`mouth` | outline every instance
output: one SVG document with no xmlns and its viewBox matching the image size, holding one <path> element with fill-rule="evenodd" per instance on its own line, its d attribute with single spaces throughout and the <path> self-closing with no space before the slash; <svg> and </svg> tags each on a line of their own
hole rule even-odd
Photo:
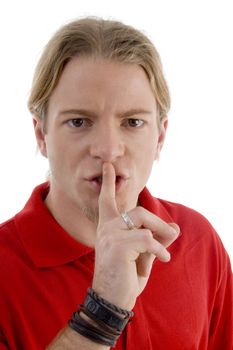
<svg viewBox="0 0 233 350">
<path fill-rule="evenodd" d="M 98 176 L 96 176 L 91 179 L 90 181 L 94 181 L 98 183 L 98 184 L 102 184 L 102 175 Z M 115 184 L 116 182 L 116 184 L 120 182 L 123 177 L 121 176 L 116 176 Z"/>
<path fill-rule="evenodd" d="M 100 192 L 102 184 L 102 174 L 98 174 L 88 178 L 87 180 L 91 187 L 98 192 Z M 115 184 L 115 188 L 117 193 L 120 190 L 123 185 L 124 184 L 125 184 L 128 179 L 129 178 L 124 175 L 116 175 Z"/>
</svg>

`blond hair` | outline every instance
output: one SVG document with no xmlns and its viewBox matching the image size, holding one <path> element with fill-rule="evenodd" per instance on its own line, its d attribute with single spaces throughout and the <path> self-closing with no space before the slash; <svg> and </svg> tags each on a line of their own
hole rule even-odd
<svg viewBox="0 0 233 350">
<path fill-rule="evenodd" d="M 33 80 L 32 87 L 28 102 L 28 107 L 31 113 L 43 119 L 46 115 L 49 98 L 57 84 L 66 64 L 74 57 L 87 56 L 95 56 L 120 62 L 136 64 L 142 67 L 146 73 L 157 103 L 160 122 L 170 109 L 170 97 L 168 87 L 163 74 L 162 67 L 159 55 L 156 49 L 150 40 L 141 32 L 132 27 L 116 21 L 87 17 L 89 18 L 80 19 L 73 21 L 59 29 L 48 43 L 45 48 L 36 68 Z"/>
</svg>

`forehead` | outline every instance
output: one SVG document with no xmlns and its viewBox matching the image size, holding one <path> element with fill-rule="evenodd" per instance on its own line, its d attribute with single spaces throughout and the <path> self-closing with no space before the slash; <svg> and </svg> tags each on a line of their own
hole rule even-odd
<svg viewBox="0 0 233 350">
<path fill-rule="evenodd" d="M 156 108 L 156 102 L 147 76 L 143 68 L 135 64 L 117 62 L 100 58 L 86 57 L 74 58 L 65 66 L 58 83 L 50 98 L 49 106 L 54 107 L 70 107 L 71 105 L 80 106 L 80 104 L 84 107 L 87 105 L 93 108 L 117 108 L 121 103 L 126 109 L 128 104 L 130 109 L 133 106 L 142 107 L 146 105 L 151 108 Z"/>
</svg>

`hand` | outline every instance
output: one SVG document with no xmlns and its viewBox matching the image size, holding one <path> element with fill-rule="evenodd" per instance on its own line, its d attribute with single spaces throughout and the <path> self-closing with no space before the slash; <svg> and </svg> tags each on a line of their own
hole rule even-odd
<svg viewBox="0 0 233 350">
<path fill-rule="evenodd" d="M 179 236 L 179 227 L 175 223 L 167 224 L 158 217 L 141 207 L 137 207 L 130 211 L 128 213 L 137 228 L 130 230 L 128 229 L 117 208 L 115 193 L 115 182 L 116 176 L 114 166 L 110 163 L 104 163 L 103 168 L 102 185 L 99 200 L 99 221 L 97 231 L 95 248 L 96 254 L 94 275 L 92 288 L 102 297 L 114 304 L 124 309 L 131 310 L 134 306 L 138 295 L 142 292 L 146 285 L 148 280 L 155 256 L 162 262 L 168 262 L 170 259 L 170 255 L 166 248 Z"/>
</svg>

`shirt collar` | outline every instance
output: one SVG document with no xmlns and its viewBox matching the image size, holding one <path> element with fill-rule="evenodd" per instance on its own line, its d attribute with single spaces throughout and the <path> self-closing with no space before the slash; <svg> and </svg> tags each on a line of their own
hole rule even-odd
<svg viewBox="0 0 233 350">
<path fill-rule="evenodd" d="M 90 253 L 94 254 L 94 249 L 86 246 L 82 244 L 69 235 L 56 221 L 53 217 L 44 203 L 44 200 L 49 190 L 49 184 L 46 182 L 36 187 L 32 193 L 31 196 L 23 209 L 15 217 L 15 221 L 17 232 L 25 249 L 36 267 L 45 267 L 62 265 L 73 261 L 81 257 Z M 164 220 L 168 222 L 172 222 L 172 219 L 166 210 L 161 204 L 159 200 L 153 197 L 146 187 L 144 190 L 140 193 L 139 200 L 140 205 L 157 215 Z"/>
<path fill-rule="evenodd" d="M 143 207 L 154 214 L 158 216 L 167 223 L 174 222 L 174 219 L 166 208 L 166 204 L 170 203 L 166 201 L 152 196 L 152 195 L 146 187 L 145 187 L 139 196 L 139 205 Z"/>
<path fill-rule="evenodd" d="M 15 217 L 15 224 L 23 245 L 36 267 L 44 267 L 62 265 L 75 260 L 89 253 L 93 252 L 93 248 L 88 247 L 80 243 L 69 235 L 55 220 L 44 203 L 44 200 L 49 190 L 49 183 L 44 183 L 35 188 L 30 198 L 21 212 L 18 213 Z"/>
</svg>

